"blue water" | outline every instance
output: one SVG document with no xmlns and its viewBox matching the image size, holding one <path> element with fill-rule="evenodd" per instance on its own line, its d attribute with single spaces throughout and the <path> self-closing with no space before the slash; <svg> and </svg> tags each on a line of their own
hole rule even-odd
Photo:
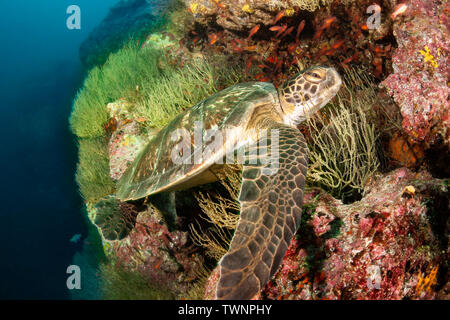
<svg viewBox="0 0 450 320">
<path fill-rule="evenodd" d="M 78 47 L 90 30 L 102 20 L 108 10 L 117 0 L 41 0 L 37 1 L 23 0 L 1 0 L 0 5 L 0 37 L 1 41 L 0 62 L 0 265 L 0 299 L 69 299 L 70 295 L 66 285 L 66 269 L 75 254 L 80 251 L 87 232 L 87 227 L 82 217 L 82 202 L 73 178 L 77 159 L 75 142 L 67 127 L 73 96 L 81 84 L 83 75 L 78 55 Z M 81 8 L 81 30 L 68 30 L 66 26 L 66 8 L 73 3 Z M 73 235 L 78 233 L 83 234 L 79 244 L 69 242 Z"/>
</svg>

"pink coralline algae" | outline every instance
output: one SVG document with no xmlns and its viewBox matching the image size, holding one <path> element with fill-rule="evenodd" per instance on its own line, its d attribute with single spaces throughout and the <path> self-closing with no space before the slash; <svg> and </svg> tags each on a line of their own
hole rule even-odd
<svg viewBox="0 0 450 320">
<path fill-rule="evenodd" d="M 130 233 L 128 237 L 120 241 L 115 242 L 111 247 L 114 251 L 115 261 L 125 268 L 129 270 L 137 272 L 147 279 L 151 283 L 159 285 L 180 297 L 186 296 L 192 284 L 199 280 L 199 272 L 204 263 L 202 256 L 198 254 L 197 250 L 188 242 L 188 237 L 187 232 L 176 230 L 171 232 L 153 210 L 149 209 L 148 211 L 142 212 L 137 217 L 135 229 Z"/>
<path fill-rule="evenodd" d="M 123 100 L 119 100 L 118 102 L 110 103 L 107 107 L 111 117 L 116 123 L 116 127 L 109 140 L 109 153 L 110 175 L 113 180 L 119 180 L 122 175 L 141 150 L 142 148 L 148 140 L 142 134 L 138 122 L 129 118 L 131 117 L 128 111 L 130 104 Z"/>
<path fill-rule="evenodd" d="M 445 232 L 436 227 L 438 221 L 445 226 L 449 207 L 447 187 L 442 180 L 434 179 L 427 172 L 414 173 L 405 168 L 401 168 L 371 182 L 366 188 L 365 195 L 360 201 L 346 205 L 318 189 L 314 189 L 305 194 L 302 224 L 290 245 L 278 271 L 261 292 L 260 298 L 265 299 L 422 299 L 449 298 L 443 293 L 447 280 L 446 258 L 448 254 L 448 241 L 445 237 Z M 218 274 L 217 267 L 207 283 L 205 298 L 212 298 Z M 431 279 L 425 287 L 420 279 L 426 276 Z"/>
<path fill-rule="evenodd" d="M 448 13 L 450 9 L 450 5 L 447 1 L 431 0 L 433 1 L 410 0 L 403 3 L 407 5 L 406 13 L 395 18 L 393 26 L 394 35 L 398 43 L 398 47 L 393 54 L 392 61 L 394 72 L 382 84 L 400 107 L 403 118 L 403 129 L 409 136 L 417 141 L 422 141 L 429 145 L 433 144 L 443 139 L 445 144 L 450 145 L 449 135 L 450 119 L 449 115 L 450 105 L 449 101 L 450 91 L 448 84 L 450 69 L 448 58 L 450 51 L 449 39 L 450 21 Z"/>
</svg>

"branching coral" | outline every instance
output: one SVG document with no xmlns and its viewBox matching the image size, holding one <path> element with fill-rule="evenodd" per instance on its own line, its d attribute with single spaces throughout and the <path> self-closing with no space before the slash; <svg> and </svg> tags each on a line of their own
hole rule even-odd
<svg viewBox="0 0 450 320">
<path fill-rule="evenodd" d="M 339 198 L 346 198 L 351 196 L 356 192 L 361 193 L 368 179 L 376 172 L 380 165 L 377 155 L 376 145 L 378 135 L 372 118 L 373 112 L 372 108 L 376 100 L 375 88 L 355 71 L 349 71 L 345 76 L 346 81 L 337 98 L 337 102 L 320 115 L 306 120 L 311 129 L 310 162 L 308 172 L 308 180 L 313 184 L 320 185 Z"/>
<path fill-rule="evenodd" d="M 290 2 L 293 6 L 298 7 L 302 10 L 305 10 L 313 12 L 317 9 L 322 6 L 328 6 L 334 0 L 294 0 L 290 1 Z"/>
<path fill-rule="evenodd" d="M 229 198 L 215 194 L 205 194 L 199 193 L 196 197 L 203 212 L 207 216 L 201 216 L 207 223 L 212 224 L 211 230 L 207 232 L 201 231 L 197 231 L 201 226 L 196 227 L 192 224 L 190 225 L 191 235 L 194 242 L 198 245 L 203 247 L 207 250 L 207 254 L 215 260 L 219 260 L 226 253 L 234 230 L 238 222 L 239 218 L 238 212 L 240 208 L 237 200 L 240 187 L 240 166 L 228 166 L 220 176 L 222 184 L 229 193 Z"/>
</svg>

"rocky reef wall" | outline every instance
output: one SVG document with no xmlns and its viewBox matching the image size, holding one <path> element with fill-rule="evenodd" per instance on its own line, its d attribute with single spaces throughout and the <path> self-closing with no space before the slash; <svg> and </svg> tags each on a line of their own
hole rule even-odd
<svg viewBox="0 0 450 320">
<path fill-rule="evenodd" d="M 130 72 L 120 74 L 124 90 L 118 95 L 104 96 L 94 135 L 78 137 L 81 144 L 92 138 L 102 145 L 102 155 L 108 167 L 86 184 L 108 184 L 86 202 L 91 221 L 99 225 L 105 221 L 97 212 L 97 201 L 104 196 L 114 198 L 114 185 L 152 136 L 173 116 L 212 94 L 235 83 L 252 80 L 272 82 L 277 86 L 301 69 L 316 64 L 333 65 L 345 78 L 346 89 L 318 115 L 315 129 L 307 122 L 299 126 L 312 151 L 316 145 L 315 137 L 331 126 L 330 117 L 339 115 L 336 108 L 345 108 L 361 131 L 370 131 L 368 161 L 341 170 L 341 176 L 355 176 L 355 172 L 369 172 L 357 188 L 339 199 L 341 192 L 329 184 L 309 178 L 304 200 L 301 226 L 290 246 L 277 273 L 255 299 L 448 299 L 449 176 L 449 39 L 449 4 L 445 1 L 350 0 L 346 1 L 298 0 L 283 1 L 211 0 L 184 0 L 174 13 L 180 25 L 176 34 L 165 29 L 155 32 L 130 51 L 136 57 L 136 65 L 157 80 L 150 82 L 144 76 L 128 76 L 139 73 L 127 61 Z M 216 183 L 178 194 L 180 214 L 174 226 L 169 226 L 161 213 L 145 199 L 130 203 L 114 205 L 114 212 L 129 219 L 109 235 L 102 234 L 104 249 L 112 265 L 141 276 L 141 281 L 154 284 L 170 293 L 172 298 L 213 298 L 218 275 L 217 258 L 225 250 L 233 229 L 233 223 L 214 229 L 224 233 L 218 241 L 207 243 L 217 252 L 208 255 L 208 248 L 195 240 L 192 225 L 205 234 L 218 226 L 205 220 L 196 195 L 208 195 L 207 205 L 235 208 L 238 189 L 225 189 Z M 111 48 L 119 48 L 131 30 L 144 29 L 166 10 L 165 1 L 128 1 L 119 4 L 81 49 L 86 65 L 97 64 Z M 329 139 L 355 139 L 365 135 L 333 129 Z M 380 12 L 377 27 L 372 26 L 371 14 Z M 350 161 L 355 152 L 349 149 L 341 162 Z M 108 91 L 102 87 L 100 92 L 93 90 L 86 100 Z M 160 52 L 139 56 L 155 46 Z M 328 148 L 322 156 L 331 158 L 334 151 Z M 111 74 L 107 63 L 99 74 Z M 311 165 L 326 173 L 327 168 L 318 166 L 313 159 Z M 155 122 L 160 112 L 164 111 L 164 121 Z M 149 16 L 148 7 L 160 8 Z M 223 202 L 213 202 L 219 193 Z M 146 60 L 156 67 L 147 69 Z M 356 104 L 364 106 L 355 111 Z"/>
</svg>

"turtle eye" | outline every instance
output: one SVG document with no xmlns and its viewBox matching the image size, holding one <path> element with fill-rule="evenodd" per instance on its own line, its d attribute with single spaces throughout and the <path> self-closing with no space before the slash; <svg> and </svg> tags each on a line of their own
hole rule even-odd
<svg viewBox="0 0 450 320">
<path fill-rule="evenodd" d="M 317 72 L 313 71 L 309 71 L 305 73 L 304 76 L 307 81 L 314 83 L 320 83 L 323 79 L 321 75 Z"/>
</svg>

